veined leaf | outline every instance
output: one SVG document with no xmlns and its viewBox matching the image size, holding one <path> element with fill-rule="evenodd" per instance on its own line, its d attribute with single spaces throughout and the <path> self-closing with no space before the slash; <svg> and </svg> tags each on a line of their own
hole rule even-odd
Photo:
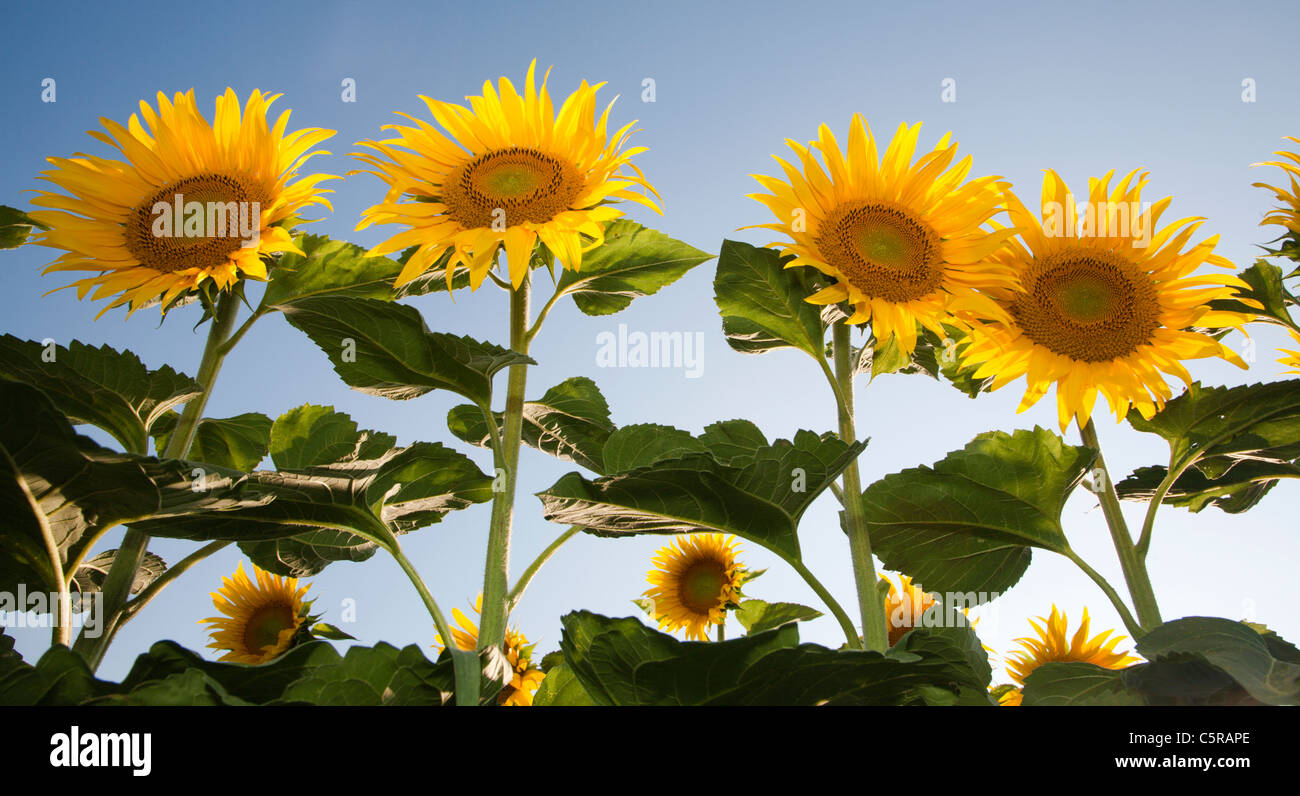
<svg viewBox="0 0 1300 796">
<path fill-rule="evenodd" d="M 741 602 L 735 613 L 736 618 L 749 634 L 759 633 L 794 622 L 807 621 L 822 616 L 821 612 L 810 607 L 788 602 L 769 603 L 759 599 L 748 599 Z"/>
<path fill-rule="evenodd" d="M 1038 427 L 1034 431 L 990 432 L 978 436 L 962 450 L 953 452 L 931 467 L 918 467 L 892 474 L 869 486 L 862 495 L 875 553 L 889 569 L 904 572 L 934 592 L 1001 592 L 1015 584 L 1028 566 L 1031 546 L 1061 552 L 1069 549 L 1059 520 L 1065 501 L 1096 457 L 1096 451 L 1070 445 L 1050 431 Z"/>
<path fill-rule="evenodd" d="M 788 260 L 772 249 L 725 239 L 720 253 L 714 285 L 715 301 L 723 318 L 723 332 L 732 348 L 743 353 L 759 353 L 792 346 L 818 359 L 825 357 L 825 324 L 819 307 L 804 300 L 817 290 L 805 268 L 786 269 L 785 264 Z"/>
<path fill-rule="evenodd" d="M 584 255 L 580 271 L 565 270 L 559 279 L 557 293 L 571 295 L 582 313 L 593 316 L 611 315 L 627 308 L 635 298 L 653 294 L 677 280 L 692 268 L 708 260 L 714 256 L 627 219 L 621 219 L 606 225 L 604 244 Z"/>
<path fill-rule="evenodd" d="M 862 450 L 866 443 L 846 444 L 833 435 L 799 431 L 793 441 L 779 440 L 740 457 L 729 448 L 725 465 L 707 451 L 658 460 L 646 466 L 589 481 L 576 473 L 567 474 L 548 490 L 538 493 L 546 519 L 564 524 L 582 526 L 590 532 L 612 535 L 647 533 L 671 534 L 710 531 L 739 535 L 793 559 L 799 556 L 797 525 L 805 510 Z"/>
<path fill-rule="evenodd" d="M 37 229 L 48 229 L 43 225 L 37 223 L 24 213 L 14 208 L 0 205 L 0 249 L 11 249 L 16 248 L 26 243 L 30 235 Z"/>
<path fill-rule="evenodd" d="M 151 371 L 131 351 L 119 352 L 107 346 L 93 347 L 74 340 L 66 348 L 50 342 L 24 341 L 11 335 L 0 336 L 0 377 L 33 385 L 46 394 L 55 407 L 73 422 L 93 425 L 109 433 L 128 451 L 140 454 L 147 453 L 148 438 L 154 425 L 175 407 L 197 397 L 202 391 L 198 383 L 166 366 Z"/>
<path fill-rule="evenodd" d="M 267 416 L 254 412 L 223 419 L 203 418 L 196 426 L 193 442 L 185 458 L 189 461 L 212 464 L 233 470 L 250 471 L 256 468 L 268 453 L 272 420 Z M 180 416 L 173 412 L 162 416 L 152 429 L 156 451 L 165 450 Z"/>
<path fill-rule="evenodd" d="M 531 358 L 488 343 L 444 333 L 430 332 L 414 307 L 371 299 L 326 296 L 298 300 L 279 307 L 291 324 L 303 331 L 321 348 L 345 383 L 361 392 L 399 400 L 417 397 L 435 389 L 445 389 L 461 395 L 482 406 L 490 406 L 492 375 L 513 364 L 536 364 Z"/>
</svg>

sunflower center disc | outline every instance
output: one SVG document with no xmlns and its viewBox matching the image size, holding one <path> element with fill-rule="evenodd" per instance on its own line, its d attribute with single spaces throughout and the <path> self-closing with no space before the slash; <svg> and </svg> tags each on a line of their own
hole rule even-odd
<svg viewBox="0 0 1300 796">
<path fill-rule="evenodd" d="M 544 224 L 571 207 L 582 191 L 586 183 L 573 165 L 530 148 L 512 147 L 479 155 L 453 172 L 442 187 L 442 200 L 450 217 L 466 229 L 487 227 L 500 229 L 526 222 Z"/>
<path fill-rule="evenodd" d="M 1011 314 L 1025 334 L 1034 342 L 1056 353 L 1079 361 L 1100 362 L 1124 357 L 1150 341 L 1153 333 L 1160 325 L 1160 308 L 1155 285 L 1148 276 L 1118 254 L 1106 251 L 1072 248 L 1036 260 L 1027 268 L 1023 278 L 1025 290 L 1011 306 Z"/>
<path fill-rule="evenodd" d="M 682 576 L 679 597 L 684 606 L 697 614 L 706 614 L 712 609 L 717 607 L 724 585 L 728 580 L 725 570 L 719 562 L 702 562 L 694 566 Z"/>
<path fill-rule="evenodd" d="M 265 647 L 278 644 L 281 631 L 295 627 L 295 617 L 292 608 L 286 604 L 273 603 L 258 608 L 248 620 L 245 628 L 244 641 L 246 649 L 253 653 L 261 652 Z"/>
<path fill-rule="evenodd" d="M 260 211 L 268 207 L 262 187 L 251 180 L 233 175 L 205 173 L 169 183 L 146 198 L 130 211 L 125 228 L 125 247 L 145 267 L 165 273 L 191 268 L 212 269 L 219 267 L 252 236 L 261 230 Z"/>
<path fill-rule="evenodd" d="M 886 202 L 857 201 L 840 204 L 826 216 L 815 238 L 815 244 L 828 263 L 837 269 L 844 279 L 870 297 L 901 303 L 926 297 L 938 289 L 943 275 L 943 259 L 939 238 L 930 226 L 902 207 Z"/>
</svg>

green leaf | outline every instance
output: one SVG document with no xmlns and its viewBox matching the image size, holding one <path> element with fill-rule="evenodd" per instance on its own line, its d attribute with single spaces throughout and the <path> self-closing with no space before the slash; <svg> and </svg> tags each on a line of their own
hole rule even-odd
<svg viewBox="0 0 1300 796">
<path fill-rule="evenodd" d="M 651 295 L 677 280 L 692 268 L 708 260 L 713 256 L 663 234 L 623 218 L 606 226 L 604 244 L 584 255 L 580 271 L 564 271 L 558 283 L 557 293 L 572 295 L 579 309 L 587 315 L 596 316 L 610 315 L 627 308 L 635 298 Z"/>
<path fill-rule="evenodd" d="M 107 550 L 85 560 L 77 570 L 74 576 L 74 582 L 78 592 L 82 594 L 90 594 L 101 590 L 105 579 L 117 553 L 117 549 Z M 164 573 L 168 565 L 159 555 L 146 551 L 139 567 L 136 571 L 130 590 L 130 594 L 137 594 Z"/>
<path fill-rule="evenodd" d="M 818 278 L 809 274 L 810 268 L 784 268 L 790 258 L 783 259 L 774 249 L 755 247 L 738 241 L 724 240 L 720 254 L 714 284 L 715 300 L 723 319 L 723 332 L 732 348 L 743 353 L 760 353 L 786 347 L 796 348 L 819 360 L 823 358 L 826 325 L 822 320 L 820 308 L 804 300 L 816 290 L 812 282 Z"/>
<path fill-rule="evenodd" d="M 823 616 L 820 611 L 800 604 L 783 602 L 771 603 L 756 599 L 749 599 L 741 602 L 735 613 L 736 618 L 749 634 L 760 633 L 793 622 L 806 621 Z"/>
<path fill-rule="evenodd" d="M 393 299 L 393 283 L 401 270 L 403 264 L 385 257 L 365 257 L 366 248 L 320 235 L 298 234 L 293 241 L 304 254 L 286 252 L 279 257 L 272 271 L 260 306 L 268 309 L 292 304 L 300 300 L 320 296 L 342 296 L 389 301 Z"/>
<path fill-rule="evenodd" d="M 13 639 L 0 633 L 0 706 L 44 706 L 75 705 L 97 696 L 110 688 L 109 684 L 96 680 L 81 656 L 61 645 L 54 645 L 47 650 L 33 667 L 12 651 Z"/>
<path fill-rule="evenodd" d="M 190 449 L 185 458 L 190 461 L 210 464 L 234 470 L 247 471 L 255 469 L 268 453 L 272 420 L 263 414 L 253 412 L 222 419 L 204 418 L 198 423 Z M 180 416 L 173 412 L 163 416 L 151 429 L 155 439 L 155 450 L 165 450 Z"/>
<path fill-rule="evenodd" d="M 334 561 L 363 561 L 372 556 L 378 543 L 440 521 L 448 512 L 492 499 L 491 479 L 463 454 L 437 443 L 418 442 L 406 447 L 393 447 L 394 437 L 358 428 L 351 418 L 330 408 L 307 404 L 287 412 L 275 421 L 269 432 L 271 456 L 277 471 L 255 471 L 244 476 L 241 494 L 260 498 L 231 507 L 136 524 L 151 535 L 200 541 L 223 540 L 239 541 L 242 550 L 258 565 L 277 574 L 299 577 L 315 574 Z"/>
<path fill-rule="evenodd" d="M 932 467 L 917 467 L 887 476 L 866 488 L 863 499 L 875 553 L 888 569 L 904 572 L 930 590 L 942 592 L 1001 592 L 1015 584 L 1028 566 L 1031 546 L 1061 552 L 1069 548 L 1059 519 L 1066 499 L 1082 478 L 1097 455 L 1090 449 L 1072 446 L 1050 431 L 1037 427 L 1033 431 L 989 432 L 978 436 L 962 450 L 951 453 Z"/>
<path fill-rule="evenodd" d="M 810 644 L 799 645 L 796 624 L 721 642 L 681 642 L 630 618 L 613 619 L 582 611 L 563 616 L 561 648 L 567 666 L 594 702 L 604 705 L 846 705 L 925 704 L 939 691 L 951 702 L 990 704 L 979 683 L 980 677 L 964 663 L 964 654 L 951 644 L 940 653 L 880 653 L 846 650 L 837 651 Z"/>
<path fill-rule="evenodd" d="M 478 405 L 490 406 L 492 376 L 503 368 L 517 364 L 537 364 L 531 358 L 488 343 L 428 330 L 418 311 L 409 306 L 370 299 L 325 296 L 299 300 L 280 308 L 290 323 L 308 335 L 324 351 L 342 380 L 357 391 L 397 400 L 411 399 L 435 389 L 445 389 L 466 397 Z"/>
<path fill-rule="evenodd" d="M 41 528 L 46 527 L 61 557 L 60 567 L 80 557 L 98 530 L 173 511 L 183 511 L 222 500 L 224 482 L 214 483 L 214 490 L 200 493 L 190 489 L 187 468 L 180 462 L 165 462 L 111 451 L 76 433 L 43 393 L 28 385 L 0 379 L 0 591 L 13 591 L 17 583 L 40 584 L 50 591 L 57 591 L 60 583 Z"/>
<path fill-rule="evenodd" d="M 1150 661 L 1193 655 L 1205 661 L 1234 679 L 1257 701 L 1274 705 L 1294 705 L 1300 702 L 1300 663 L 1276 657 L 1263 636 L 1244 623 L 1215 617 L 1185 617 L 1156 627 L 1138 640 L 1136 649 Z"/>
<path fill-rule="evenodd" d="M 593 380 L 575 376 L 546 391 L 540 400 L 524 402 L 523 411 L 523 441 L 528 445 L 565 461 L 571 462 L 598 473 L 605 473 L 604 447 L 615 427 L 611 421 L 609 407 Z M 449 411 L 447 423 L 452 433 L 460 439 L 480 447 L 490 447 L 490 433 L 482 411 L 477 405 L 461 404 Z M 503 413 L 493 413 L 498 429 L 503 425 Z"/>
<path fill-rule="evenodd" d="M 568 667 L 562 663 L 550 668 L 533 698 L 533 706 L 593 706 L 597 704 L 585 690 L 581 683 Z"/>
<path fill-rule="evenodd" d="M 1286 463 L 1300 456 L 1300 379 L 1233 387 L 1202 387 L 1199 382 L 1171 401 L 1149 421 L 1133 410 L 1127 419 L 1137 430 L 1158 434 L 1170 444 L 1173 465 L 1178 470 L 1193 463 L 1209 478 L 1217 479 L 1229 470 L 1234 462 L 1245 459 Z"/>
<path fill-rule="evenodd" d="M 658 461 L 666 459 L 677 459 L 690 454 L 706 452 L 707 447 L 688 432 L 667 426 L 651 424 L 636 424 L 622 427 L 611 433 L 603 449 L 603 457 L 607 472 L 618 473 L 651 466 Z"/>
<path fill-rule="evenodd" d="M 65 348 L 52 342 L 23 341 L 11 335 L 4 335 L 0 340 L 0 377 L 31 384 L 42 390 L 59 410 L 75 423 L 94 425 L 112 435 L 127 451 L 142 454 L 147 452 L 148 438 L 153 425 L 177 406 L 197 397 L 203 391 L 196 382 L 167 366 L 151 371 L 130 351 L 120 352 L 107 346 L 93 347 L 74 340 Z"/>
<path fill-rule="evenodd" d="M 848 445 L 832 435 L 799 430 L 793 442 L 780 439 L 745 456 L 732 456 L 725 465 L 707 453 L 688 453 L 678 458 L 656 460 L 653 464 L 591 481 L 571 472 L 539 495 L 545 519 L 564 524 L 581 526 L 599 536 L 647 533 L 667 534 L 711 531 L 740 535 L 789 558 L 799 558 L 798 523 L 805 510 L 866 446 L 861 442 Z M 606 462 L 611 461 L 607 445 Z"/>
<path fill-rule="evenodd" d="M 11 249 L 16 248 L 26 243 L 30 234 L 36 229 L 49 229 L 44 225 L 40 224 L 32 219 L 26 214 L 14 208 L 0 205 L 0 249 Z"/>
<path fill-rule="evenodd" d="M 347 633 L 336 626 L 329 623 L 319 622 L 311 626 L 310 631 L 312 637 L 339 641 L 356 640 L 355 637 Z"/>
<path fill-rule="evenodd" d="M 1297 298 L 1285 287 L 1282 269 L 1262 258 L 1236 275 L 1249 285 L 1249 289 L 1239 290 L 1238 295 L 1259 302 L 1264 309 L 1250 306 L 1237 299 L 1221 299 L 1210 302 L 1211 308 L 1217 311 L 1239 312 L 1256 315 L 1257 320 L 1281 325 L 1290 328 L 1292 323 L 1289 308 L 1297 304 Z"/>
<path fill-rule="evenodd" d="M 1150 704 L 1142 693 L 1126 683 L 1122 670 L 1114 670 L 1083 662 L 1049 662 L 1038 666 L 1026 677 L 1022 705 L 1027 706 L 1059 706 L 1142 705 Z"/>
<path fill-rule="evenodd" d="M 698 439 L 713 457 L 721 464 L 730 466 L 737 462 L 751 458 L 761 449 L 769 446 L 765 436 L 755 423 L 747 420 L 738 419 L 716 422 L 706 426 Z"/>
<path fill-rule="evenodd" d="M 1162 502 L 1166 504 L 1188 508 L 1195 513 L 1212 504 L 1229 514 L 1241 513 L 1255 506 L 1281 478 L 1300 478 L 1300 469 L 1294 462 L 1280 463 L 1264 461 L 1241 461 L 1236 463 L 1220 479 L 1210 479 L 1194 467 L 1186 469 L 1167 491 Z M 1120 499 L 1150 501 L 1153 497 L 1169 471 L 1163 466 L 1141 467 L 1115 486 Z"/>
</svg>

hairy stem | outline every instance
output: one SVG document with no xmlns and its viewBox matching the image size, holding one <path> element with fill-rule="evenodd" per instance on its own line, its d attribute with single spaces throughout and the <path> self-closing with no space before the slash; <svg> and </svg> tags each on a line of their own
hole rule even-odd
<svg viewBox="0 0 1300 796">
<path fill-rule="evenodd" d="M 863 626 L 865 649 L 882 652 L 888 650 L 888 636 L 884 606 L 876 586 L 877 579 L 865 514 L 861 500 L 862 490 L 858 465 L 855 458 L 843 472 L 844 518 L 849 541 L 859 605 Z M 835 381 L 838 385 L 839 433 L 842 440 L 850 445 L 857 441 L 854 419 L 850 328 L 841 322 L 833 326 L 833 350 L 835 365 Z"/>
<path fill-rule="evenodd" d="M 494 495 L 485 566 L 482 619 L 479 635 L 479 650 L 502 645 L 505 638 L 508 606 L 507 601 L 510 543 L 519 454 L 522 440 L 522 419 L 527 370 L 527 365 L 517 364 L 509 367 L 506 401 L 501 432 L 501 448 L 494 456 L 497 477 L 504 475 L 502 488 Z M 510 311 L 510 348 L 517 353 L 527 355 L 529 347 L 529 310 L 531 286 L 530 276 L 526 275 L 519 288 L 511 292 Z"/>
<path fill-rule="evenodd" d="M 1087 423 L 1080 424 L 1081 437 L 1085 445 L 1098 452 L 1095 468 L 1094 487 L 1101 503 L 1107 524 L 1122 567 L 1128 589 L 1136 610 L 1138 622 L 1142 630 L 1150 630 L 1162 622 L 1148 573 L 1142 559 L 1138 554 L 1123 514 L 1113 481 L 1106 466 L 1093 422 L 1090 418 Z"/>
</svg>

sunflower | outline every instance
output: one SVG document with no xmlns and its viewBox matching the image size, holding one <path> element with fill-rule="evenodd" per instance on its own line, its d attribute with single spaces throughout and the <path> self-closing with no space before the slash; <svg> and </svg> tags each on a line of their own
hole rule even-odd
<svg viewBox="0 0 1300 796">
<path fill-rule="evenodd" d="M 1161 372 L 1192 382 L 1181 360 L 1218 356 L 1245 369 L 1247 363 L 1203 329 L 1241 328 L 1253 316 L 1211 309 L 1212 300 L 1232 298 L 1246 284 L 1231 274 L 1196 275 L 1202 262 L 1231 269 L 1232 263 L 1213 253 L 1217 235 L 1183 250 L 1204 219 L 1188 218 L 1157 228 L 1169 198 L 1138 210 L 1146 178 L 1132 171 L 1111 191 L 1112 172 L 1091 181 L 1082 234 L 1075 231 L 1079 213 L 1062 178 L 1048 170 L 1042 192 L 1043 223 L 1008 191 L 1008 215 L 1020 234 L 992 258 L 1004 268 L 1004 278 L 985 287 L 996 300 L 996 311 L 973 322 L 959 355 L 964 364 L 976 365 L 975 379 L 991 377 L 994 390 L 1025 374 L 1028 386 L 1018 412 L 1033 406 L 1055 383 L 1060 424 L 1063 431 L 1075 417 L 1081 426 L 1088 422 L 1099 391 L 1122 421 L 1132 406 L 1149 419 L 1173 393 Z"/>
<path fill-rule="evenodd" d="M 889 591 L 885 599 L 885 608 L 887 620 L 889 624 L 888 641 L 890 646 L 895 645 L 904 635 L 915 627 L 921 626 L 924 615 L 936 602 L 931 595 L 913 584 L 912 579 L 905 575 L 899 574 L 900 589 L 893 581 L 882 575 L 879 580 L 889 585 Z"/>
<path fill-rule="evenodd" d="M 934 149 L 912 163 L 921 124 L 901 125 L 878 162 L 877 143 L 860 114 L 852 118 L 846 154 L 827 125 L 819 127 L 819 139 L 806 146 L 787 140 L 803 170 L 775 155 L 788 180 L 753 174 L 768 194 L 749 194 L 772 211 L 778 222 L 755 226 L 786 234 L 793 242 L 769 244 L 794 257 L 785 267 L 810 266 L 836 281 L 806 299 L 820 305 L 848 302 L 854 310 L 845 323 L 870 323 L 879 346 L 894 337 L 903 352 L 915 350 L 918 323 L 945 339 L 944 323 L 953 324 L 952 310 L 980 306 L 985 300 L 974 290 L 996 276 L 984 261 L 1010 232 L 990 233 L 983 225 L 999 211 L 1004 184 L 990 175 L 963 183 L 971 168 L 970 156 L 953 165 L 957 147 L 946 133 Z M 819 152 L 826 168 L 814 157 Z"/>
<path fill-rule="evenodd" d="M 269 573 L 254 565 L 256 583 L 249 579 L 240 561 L 232 578 L 223 578 L 223 587 L 217 592 L 211 593 L 216 609 L 225 616 L 206 618 L 199 623 L 211 623 L 209 648 L 227 651 L 219 660 L 250 664 L 261 664 L 276 658 L 291 647 L 295 636 L 307 618 L 303 599 L 309 586 L 298 587 L 296 578 L 285 578 Z"/>
<path fill-rule="evenodd" d="M 193 91 L 169 98 L 159 92 L 157 111 L 144 101 L 125 127 L 113 120 L 101 119 L 109 134 L 91 130 L 90 135 L 122 152 L 123 161 L 80 154 L 72 158 L 48 158 L 55 169 L 42 172 L 42 177 L 67 192 L 38 191 L 32 204 L 55 209 L 32 212 L 30 218 L 50 228 L 34 237 L 33 242 L 65 251 L 46 271 L 97 272 L 72 283 L 82 299 L 93 289 L 94 301 L 117 295 L 100 313 L 127 303 L 128 313 L 159 300 L 164 310 L 202 287 L 228 289 L 243 278 L 267 279 L 264 255 L 297 250 L 285 228 L 303 208 L 317 204 L 331 207 L 317 184 L 335 176 L 316 174 L 298 179 L 297 170 L 310 156 L 325 153 L 308 151 L 334 132 L 313 127 L 286 133 L 289 111 L 285 110 L 269 128 L 267 116 L 270 104 L 280 96 L 253 91 L 242 111 L 236 93 L 230 88 L 216 99 L 212 125 L 197 110 Z"/>
<path fill-rule="evenodd" d="M 497 696 L 497 704 L 505 706 L 532 706 L 534 693 L 546 676 L 540 669 L 532 668 L 532 655 L 535 647 L 520 633 L 513 629 L 507 628 L 505 646 L 507 659 L 512 669 L 512 679 Z M 475 651 L 478 645 L 478 626 L 459 609 L 454 608 L 453 615 L 459 627 L 450 628 L 458 650 Z M 473 607 L 476 614 L 481 614 L 482 594 L 475 599 Z M 445 644 L 440 636 L 436 636 L 435 641 L 440 648 Z"/>
<path fill-rule="evenodd" d="M 1286 160 L 1256 163 L 1251 166 L 1275 166 L 1285 171 L 1289 181 L 1290 190 L 1265 183 L 1253 183 L 1255 187 L 1265 188 L 1273 192 L 1277 200 L 1282 203 L 1283 207 L 1272 210 L 1261 220 L 1261 225 L 1278 225 L 1287 229 L 1287 236 L 1300 240 L 1300 183 L 1296 180 L 1300 175 L 1300 153 L 1280 150 L 1275 153 Z M 1287 136 L 1285 140 L 1300 144 L 1300 138 Z"/>
<path fill-rule="evenodd" d="M 657 568 L 650 571 L 646 577 L 652 587 L 642 595 L 653 602 L 653 615 L 661 627 L 671 632 L 684 628 L 688 640 L 707 640 L 707 626 L 723 624 L 728 605 L 734 605 L 747 572 L 735 557 L 739 551 L 735 537 L 714 533 L 696 533 L 677 537 L 674 543 L 659 549 L 652 561 Z"/>
<path fill-rule="evenodd" d="M 357 143 L 380 154 L 353 153 L 375 169 L 362 171 L 376 175 L 389 186 L 384 202 L 364 211 L 358 230 L 374 224 L 398 224 L 410 227 L 369 250 L 372 257 L 418 246 L 398 278 L 397 286 L 410 282 L 450 251 L 446 269 L 449 287 L 456 268 L 468 267 L 471 288 L 477 290 L 504 247 L 512 286 L 519 287 L 528 271 L 534 244 L 540 240 L 566 269 L 580 270 L 583 253 L 603 244 L 605 224 L 624 215 L 611 201 L 634 201 L 661 212 L 655 201 L 634 186 L 659 196 L 630 159 L 645 147 L 624 148 L 635 121 L 609 136 L 606 129 L 612 102 L 596 120 L 595 93 L 604 84 L 590 85 L 584 80 L 555 113 L 547 88 L 548 71 L 539 87 L 535 86 L 535 61 L 528 69 L 522 96 L 505 76 L 496 88 L 487 80 L 481 96 L 468 97 L 470 108 L 421 96 L 434 120 L 446 131 L 445 135 L 429 123 L 403 113 L 418 126 L 387 125 L 398 134 L 395 138 Z"/>
<path fill-rule="evenodd" d="M 1290 374 L 1300 374 L 1300 332 L 1293 330 L 1288 330 L 1298 350 L 1282 349 L 1278 349 L 1284 356 L 1277 361 L 1290 369 L 1284 372 Z"/>
<path fill-rule="evenodd" d="M 1123 669 L 1142 660 L 1125 652 L 1116 652 L 1115 648 L 1126 637 L 1118 635 L 1111 637 L 1114 631 L 1108 630 L 1089 638 L 1089 615 L 1085 607 L 1080 627 L 1067 643 L 1068 618 L 1053 605 L 1050 616 L 1037 618 L 1046 624 L 1041 626 L 1031 618 L 1030 623 L 1038 636 L 1016 639 L 1023 649 L 1013 651 L 1007 658 L 1007 671 L 1016 685 L 1022 687 L 1029 674 L 1042 664 L 1052 662 L 1082 662 L 1109 669 Z M 1020 705 L 1022 696 L 1019 690 L 1006 692 L 1000 699 L 1001 705 Z"/>
</svg>

